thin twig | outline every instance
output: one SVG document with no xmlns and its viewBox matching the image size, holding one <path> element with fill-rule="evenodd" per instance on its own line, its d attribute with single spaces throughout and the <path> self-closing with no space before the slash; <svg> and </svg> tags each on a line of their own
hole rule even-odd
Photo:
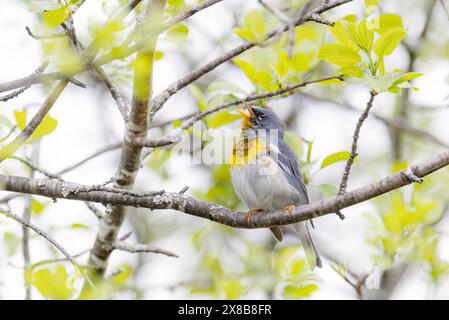
<svg viewBox="0 0 449 320">
<path fill-rule="evenodd" d="M 31 88 L 32 84 L 28 84 L 17 90 L 2 97 L 0 97 L 0 101 L 6 102 L 7 101 L 11 99 L 15 98 L 28 89 Z M 45 62 L 39 66 L 29 77 L 31 79 L 37 79 L 44 72 L 47 67 L 49 63 Z"/>
<path fill-rule="evenodd" d="M 114 248 L 118 250 L 125 251 L 132 253 L 153 253 L 165 255 L 170 257 L 174 257 L 178 258 L 179 256 L 176 254 L 170 251 L 149 245 L 143 244 L 135 244 L 127 243 L 123 241 L 118 241 L 114 244 Z"/>
<path fill-rule="evenodd" d="M 8 218 L 15 220 L 23 226 L 32 230 L 51 244 L 66 257 L 67 260 L 71 262 L 74 267 L 78 270 L 80 266 L 70 254 L 55 240 L 48 234 L 33 224 L 29 221 L 13 213 L 6 209 L 0 208 L 0 212 Z"/>
<path fill-rule="evenodd" d="M 52 179 L 62 180 L 61 176 L 56 174 L 54 174 L 40 167 L 36 164 L 26 159 L 19 157 L 15 156 L 11 156 L 10 159 L 13 159 L 21 162 L 27 166 L 34 171 L 35 171 L 39 172 Z"/>
<path fill-rule="evenodd" d="M 68 80 L 62 80 L 52 91 L 46 100 L 38 111 L 31 120 L 14 140 L 1 149 L 0 154 L 0 163 L 7 158 L 14 154 L 32 135 L 36 129 L 53 106 L 64 89 L 68 85 Z"/>
<path fill-rule="evenodd" d="M 36 40 L 49 39 L 65 37 L 66 35 L 65 33 L 61 32 L 54 33 L 50 34 L 42 35 L 35 35 L 27 25 L 25 28 L 29 36 Z"/>
<path fill-rule="evenodd" d="M 122 145 L 122 143 L 112 143 L 114 144 L 107 145 L 96 151 L 90 155 L 83 159 L 57 172 L 57 175 L 62 175 L 75 169 L 79 167 L 89 161 L 107 152 L 120 149 Z"/>
<path fill-rule="evenodd" d="M 346 164 L 342 177 L 339 190 L 339 196 L 346 192 L 348 180 L 353 163 L 357 155 L 358 142 L 361 128 L 364 122 L 367 118 L 371 109 L 373 106 L 374 99 L 377 94 L 373 89 L 370 93 L 370 98 L 364 111 L 359 118 L 353 135 L 353 141 L 350 156 Z"/>
<path fill-rule="evenodd" d="M 150 120 L 154 117 L 155 113 L 160 110 L 168 99 L 176 93 L 187 86 L 224 63 L 229 61 L 235 57 L 256 46 L 279 36 L 290 28 L 288 25 L 284 25 L 266 34 L 264 41 L 256 42 L 249 41 L 242 44 L 204 65 L 171 84 L 159 94 L 151 100 L 151 110 Z M 324 4 L 323 4 L 311 11 L 299 17 L 294 20 L 294 25 L 297 26 L 301 25 L 309 21 L 313 21 L 315 15 L 320 14 L 334 8 L 352 1 L 354 0 L 337 0 Z"/>
</svg>

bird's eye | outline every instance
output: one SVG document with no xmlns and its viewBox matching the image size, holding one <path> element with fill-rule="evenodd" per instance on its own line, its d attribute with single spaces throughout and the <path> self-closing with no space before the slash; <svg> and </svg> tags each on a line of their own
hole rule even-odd
<svg viewBox="0 0 449 320">
<path fill-rule="evenodd" d="M 257 117 L 260 121 L 261 120 L 265 118 L 265 115 L 261 114 L 262 115 L 258 115 Z"/>
</svg>

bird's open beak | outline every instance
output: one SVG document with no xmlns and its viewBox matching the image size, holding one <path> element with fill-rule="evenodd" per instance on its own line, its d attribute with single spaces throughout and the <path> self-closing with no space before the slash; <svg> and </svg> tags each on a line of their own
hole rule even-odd
<svg viewBox="0 0 449 320">
<path fill-rule="evenodd" d="M 237 110 L 237 112 L 241 114 L 243 118 L 243 120 L 242 125 L 246 127 L 252 127 L 252 121 L 251 121 L 255 116 L 255 115 L 252 109 L 248 106 L 246 106 L 248 113 L 242 110 Z"/>
</svg>

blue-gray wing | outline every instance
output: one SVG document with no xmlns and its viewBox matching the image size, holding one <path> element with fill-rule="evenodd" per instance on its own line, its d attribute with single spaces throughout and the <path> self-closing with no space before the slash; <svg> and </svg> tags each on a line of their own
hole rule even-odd
<svg viewBox="0 0 449 320">
<path fill-rule="evenodd" d="M 285 174 L 290 185 L 294 187 L 298 192 L 298 198 L 299 202 L 298 205 L 303 205 L 309 203 L 307 192 L 302 175 L 299 169 L 298 164 L 298 160 L 296 155 L 285 142 L 279 140 L 279 147 L 278 162 L 280 167 Z"/>
</svg>

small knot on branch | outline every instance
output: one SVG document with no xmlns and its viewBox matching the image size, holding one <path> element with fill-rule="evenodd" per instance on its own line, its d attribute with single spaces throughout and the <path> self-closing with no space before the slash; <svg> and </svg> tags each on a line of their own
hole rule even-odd
<svg viewBox="0 0 449 320">
<path fill-rule="evenodd" d="M 419 184 L 423 183 L 423 179 L 421 178 L 420 178 L 414 174 L 411 168 L 407 168 L 407 169 L 401 172 L 401 175 L 406 182 L 415 183 L 419 183 Z"/>
</svg>

